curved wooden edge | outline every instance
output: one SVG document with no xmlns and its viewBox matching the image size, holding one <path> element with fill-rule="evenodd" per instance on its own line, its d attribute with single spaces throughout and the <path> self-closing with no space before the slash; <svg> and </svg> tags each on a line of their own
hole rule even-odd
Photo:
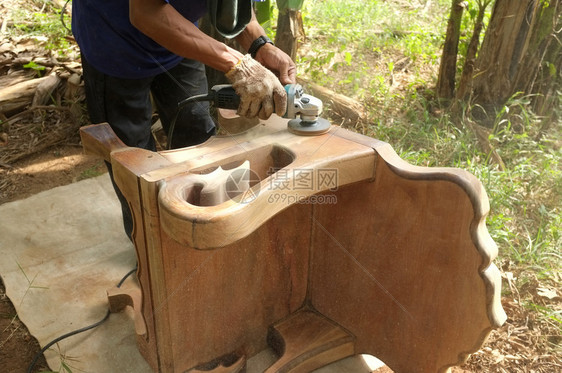
<svg viewBox="0 0 562 373">
<path fill-rule="evenodd" d="M 128 306 L 132 307 L 134 314 L 134 325 L 136 334 L 140 336 L 145 336 L 147 332 L 146 324 L 143 316 L 141 312 L 142 300 L 142 295 L 140 287 L 137 286 L 125 289 L 119 288 L 114 288 L 107 290 L 110 312 L 114 313 L 121 312 Z"/>
<path fill-rule="evenodd" d="M 229 200 L 215 206 L 199 206 L 191 204 L 185 198 L 188 190 L 203 186 L 195 174 L 189 174 L 182 178 L 178 178 L 162 183 L 159 195 L 158 194 L 161 218 L 161 225 L 168 235 L 178 242 L 197 249 L 211 249 L 227 246 L 249 235 L 274 216 L 291 205 L 299 203 L 311 195 L 321 192 L 312 190 L 296 190 L 283 192 L 283 198 L 277 198 L 276 192 L 268 187 L 268 183 L 266 179 L 245 193 L 248 199 L 244 201 Z M 216 232 L 222 232 L 218 236 Z"/>
<path fill-rule="evenodd" d="M 482 263 L 480 267 L 480 274 L 486 285 L 488 296 L 488 315 L 491 323 L 495 328 L 503 325 L 507 317 L 501 305 L 501 277 L 497 268 L 492 262 L 498 255 L 498 247 L 490 236 L 486 226 L 486 217 L 489 212 L 489 200 L 482 184 L 475 176 L 464 170 L 452 168 L 429 168 L 411 165 L 400 158 L 389 144 L 384 145 L 378 144 L 376 151 L 389 166 L 394 173 L 407 179 L 418 180 L 440 180 L 449 181 L 461 187 L 467 194 L 473 206 L 474 216 L 470 229 L 473 242 L 482 258 Z"/>
<path fill-rule="evenodd" d="M 234 363 L 226 362 L 219 358 L 218 360 L 207 365 L 213 366 L 213 368 L 200 367 L 189 370 L 188 369 L 188 373 L 240 373 L 245 371 L 246 365 L 246 359 L 244 356 L 240 356 Z"/>
<path fill-rule="evenodd" d="M 489 203 L 487 195 L 481 182 L 473 175 L 467 171 L 455 168 L 437 167 L 424 167 L 411 165 L 399 157 L 389 144 L 379 145 L 375 150 L 388 165 L 394 173 L 406 179 L 415 180 L 438 180 L 449 181 L 461 187 L 466 193 L 470 199 L 474 210 L 474 217 L 471 228 L 472 237 L 483 260 L 481 267 L 481 272 L 489 266 L 498 253 L 497 246 L 489 234 L 485 225 L 485 219 L 489 212 Z"/>
<path fill-rule="evenodd" d="M 488 316 L 491 324 L 491 328 L 483 329 L 479 338 L 475 345 L 468 351 L 464 351 L 459 354 L 457 363 L 452 365 L 448 365 L 440 369 L 437 373 L 450 373 L 450 367 L 457 366 L 463 364 L 467 361 L 471 354 L 480 349 L 482 345 L 486 340 L 490 332 L 495 328 L 501 327 L 507 319 L 507 316 L 501 304 L 501 275 L 499 269 L 492 263 L 489 267 L 482 272 L 481 275 L 486 285 L 487 296 L 490 301 L 488 302 L 487 307 Z"/>
<path fill-rule="evenodd" d="M 202 182 L 198 180 L 198 174 L 186 173 L 181 176 L 172 178 L 161 182 L 158 200 L 160 208 L 161 226 L 171 238 L 182 244 L 198 249 L 212 249 L 226 246 L 246 237 L 278 213 L 292 205 L 301 203 L 311 196 L 330 189 L 330 185 L 315 186 L 307 189 L 289 188 L 279 190 L 271 187 L 273 181 L 271 176 L 252 187 L 241 200 L 232 199 L 215 206 L 198 206 L 188 202 L 190 191 L 202 187 Z M 331 169 L 338 170 L 337 187 L 373 178 L 375 158 L 372 149 L 361 147 L 360 151 L 337 154 L 330 159 L 319 157 L 309 159 L 297 156 L 294 162 L 284 169 L 288 174 L 287 183 L 293 183 L 295 174 L 291 171 L 301 169 L 308 170 Z M 221 232 L 220 236 L 215 232 Z"/>
<path fill-rule="evenodd" d="M 488 306 L 488 313 L 493 327 L 499 327 L 503 325 L 507 319 L 507 315 L 501 305 L 501 273 L 494 263 L 484 270 L 481 274 L 484 279 L 487 286 L 487 293 L 489 301 Z"/>
<path fill-rule="evenodd" d="M 116 150 L 128 148 L 117 136 L 108 123 L 104 123 L 100 124 L 85 126 L 80 128 L 80 136 L 83 147 L 86 153 L 102 157 L 105 161 L 110 162 L 111 158 L 110 153 Z"/>
<path fill-rule="evenodd" d="M 479 349 L 486 339 L 492 329 L 502 326 L 507 321 L 507 316 L 501 304 L 501 275 L 499 269 L 491 262 L 498 256 L 498 248 L 489 233 L 486 226 L 486 218 L 489 212 L 489 200 L 482 183 L 472 174 L 464 170 L 455 168 L 431 167 L 414 166 L 400 158 L 391 146 L 387 143 L 348 131 L 337 131 L 335 135 L 344 138 L 372 147 L 380 157 L 397 176 L 412 180 L 439 180 L 448 181 L 457 185 L 466 193 L 473 207 L 474 214 L 470 228 L 471 238 L 482 260 L 479 270 L 479 274 L 486 286 L 487 314 L 491 327 L 481 331 L 479 339 L 471 350 L 460 353 L 456 364 L 443 367 L 439 369 L 440 373 L 450 372 L 450 367 L 461 364 L 466 361 L 469 355 Z"/>
<path fill-rule="evenodd" d="M 310 310 L 302 309 L 271 327 L 268 336 L 268 343 L 280 358 L 263 373 L 307 373 L 337 361 L 355 354 L 355 337 L 327 318 Z"/>
<path fill-rule="evenodd" d="M 449 373 L 451 367 L 460 365 L 466 363 L 471 354 L 480 349 L 482 345 L 486 340 L 489 334 L 493 329 L 501 327 L 507 319 L 507 316 L 501 304 L 501 275 L 499 269 L 492 263 L 489 267 L 484 270 L 481 275 L 486 285 L 487 296 L 489 300 L 487 305 L 488 309 L 487 310 L 491 325 L 492 327 L 482 330 L 480 337 L 474 346 L 469 351 L 465 351 L 459 354 L 457 363 L 453 365 L 449 365 L 440 369 L 438 373 Z"/>
</svg>

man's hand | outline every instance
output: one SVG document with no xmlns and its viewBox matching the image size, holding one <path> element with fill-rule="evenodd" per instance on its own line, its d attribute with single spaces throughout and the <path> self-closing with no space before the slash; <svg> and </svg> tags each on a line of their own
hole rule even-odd
<svg viewBox="0 0 562 373">
<path fill-rule="evenodd" d="M 254 56 L 256 60 L 276 74 L 283 85 L 296 83 L 296 66 L 290 57 L 284 52 L 270 43 L 267 43 L 259 48 Z M 252 44 L 257 38 L 266 34 L 264 30 L 258 22 L 254 14 L 252 14 L 252 19 L 243 32 L 235 38 L 244 49 L 248 50 Z"/>
<path fill-rule="evenodd" d="M 226 75 L 226 76 L 240 98 L 240 105 L 238 110 L 238 114 L 245 117 L 252 118 L 257 116 L 261 119 L 267 119 L 274 112 L 281 117 L 286 111 L 287 101 L 286 93 L 278 78 L 269 70 L 249 55 L 245 55 Z"/>
<path fill-rule="evenodd" d="M 283 85 L 292 84 L 296 84 L 296 66 L 290 57 L 283 51 L 271 44 L 265 44 L 260 48 L 256 54 L 256 60 L 276 74 Z"/>
</svg>

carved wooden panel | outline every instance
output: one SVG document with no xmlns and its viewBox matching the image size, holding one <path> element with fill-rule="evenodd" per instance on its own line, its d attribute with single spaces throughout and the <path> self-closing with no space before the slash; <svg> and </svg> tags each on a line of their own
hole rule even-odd
<svg viewBox="0 0 562 373">
<path fill-rule="evenodd" d="M 307 372 L 352 354 L 366 353 L 379 357 L 397 373 L 444 372 L 451 366 L 462 363 L 468 353 L 477 351 L 492 328 L 500 326 L 506 319 L 500 303 L 500 274 L 492 262 L 498 252 L 485 227 L 488 199 L 477 178 L 459 169 L 413 167 L 400 159 L 388 144 L 335 127 L 322 136 L 300 137 L 286 131 L 286 120 L 275 118 L 243 134 L 228 138 L 215 137 L 200 146 L 158 153 L 126 147 L 115 138 L 107 124 L 82 128 L 82 138 L 85 149 L 112 162 L 116 180 L 131 207 L 135 224 L 133 237 L 139 264 L 139 288 L 122 293 L 109 292 L 113 310 L 134 305 L 139 348 L 156 372 L 241 372 L 247 359 L 271 345 L 281 359 L 266 372 Z M 250 177 L 232 179 L 231 174 L 250 171 Z M 232 185 L 244 189 L 233 192 Z"/>
</svg>

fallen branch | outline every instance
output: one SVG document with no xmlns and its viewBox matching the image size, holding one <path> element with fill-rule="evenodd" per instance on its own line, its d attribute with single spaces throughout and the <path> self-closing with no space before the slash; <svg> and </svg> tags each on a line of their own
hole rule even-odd
<svg viewBox="0 0 562 373">
<path fill-rule="evenodd" d="M 12 73 L 7 75 L 1 75 L 0 78 L 0 87 L 6 87 L 31 79 L 33 79 L 34 74 L 24 71 L 16 71 Z"/>
<path fill-rule="evenodd" d="M 68 140 L 70 134 L 78 134 L 79 122 L 74 120 L 70 108 L 66 107 L 50 106 L 39 106 L 31 108 L 12 117 L 5 123 L 3 123 L 3 131 L 6 131 L 7 138 L 5 138 L 0 149 L 0 163 L 7 164 L 11 164 L 24 157 L 41 151 L 51 146 L 56 145 Z M 39 112 L 43 112 L 41 120 L 37 121 L 36 118 Z"/>
<path fill-rule="evenodd" d="M 61 82 L 61 80 L 56 73 L 51 73 L 45 78 L 48 78 L 44 80 L 37 86 L 32 102 L 32 107 L 40 106 L 45 105 L 49 101 L 50 97 L 54 90 L 58 87 Z"/>
<path fill-rule="evenodd" d="M 299 77 L 298 80 L 301 85 L 305 86 L 305 92 L 306 92 L 318 98 L 323 101 L 324 105 L 329 104 L 330 110 L 355 126 L 359 122 L 366 121 L 367 119 L 366 111 L 363 105 L 359 102 L 349 97 L 337 93 L 329 89 L 311 82 L 304 78 Z"/>
<path fill-rule="evenodd" d="M 15 112 L 24 108 L 31 103 L 36 91 L 37 87 L 43 82 L 50 79 L 48 76 L 40 78 L 28 80 L 14 84 L 5 88 L 0 89 L 0 113 L 5 113 Z"/>
</svg>

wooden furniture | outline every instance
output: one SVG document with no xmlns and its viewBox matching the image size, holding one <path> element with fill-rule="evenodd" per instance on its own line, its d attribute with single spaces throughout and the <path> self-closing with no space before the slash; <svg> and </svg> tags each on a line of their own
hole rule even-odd
<svg viewBox="0 0 562 373">
<path fill-rule="evenodd" d="M 489 203 L 481 183 L 472 175 L 459 169 L 414 167 L 401 160 L 388 144 L 334 126 L 326 135 L 307 137 L 296 136 L 286 131 L 286 120 L 275 117 L 243 134 L 232 137 L 215 137 L 195 147 L 157 153 L 122 145 L 107 125 L 86 126 L 80 131 L 85 150 L 111 160 L 116 181 L 130 205 L 134 219 L 134 242 L 138 259 L 138 288 L 109 291 L 110 307 L 116 312 L 128 304 L 134 307 L 139 350 L 156 372 L 241 372 L 246 360 L 271 345 L 280 358 L 267 372 L 307 372 L 353 354 L 366 353 L 378 357 L 397 373 L 444 372 L 480 348 L 491 329 L 502 325 L 506 318 L 500 303 L 500 275 L 492 261 L 498 252 L 484 225 Z"/>
</svg>

